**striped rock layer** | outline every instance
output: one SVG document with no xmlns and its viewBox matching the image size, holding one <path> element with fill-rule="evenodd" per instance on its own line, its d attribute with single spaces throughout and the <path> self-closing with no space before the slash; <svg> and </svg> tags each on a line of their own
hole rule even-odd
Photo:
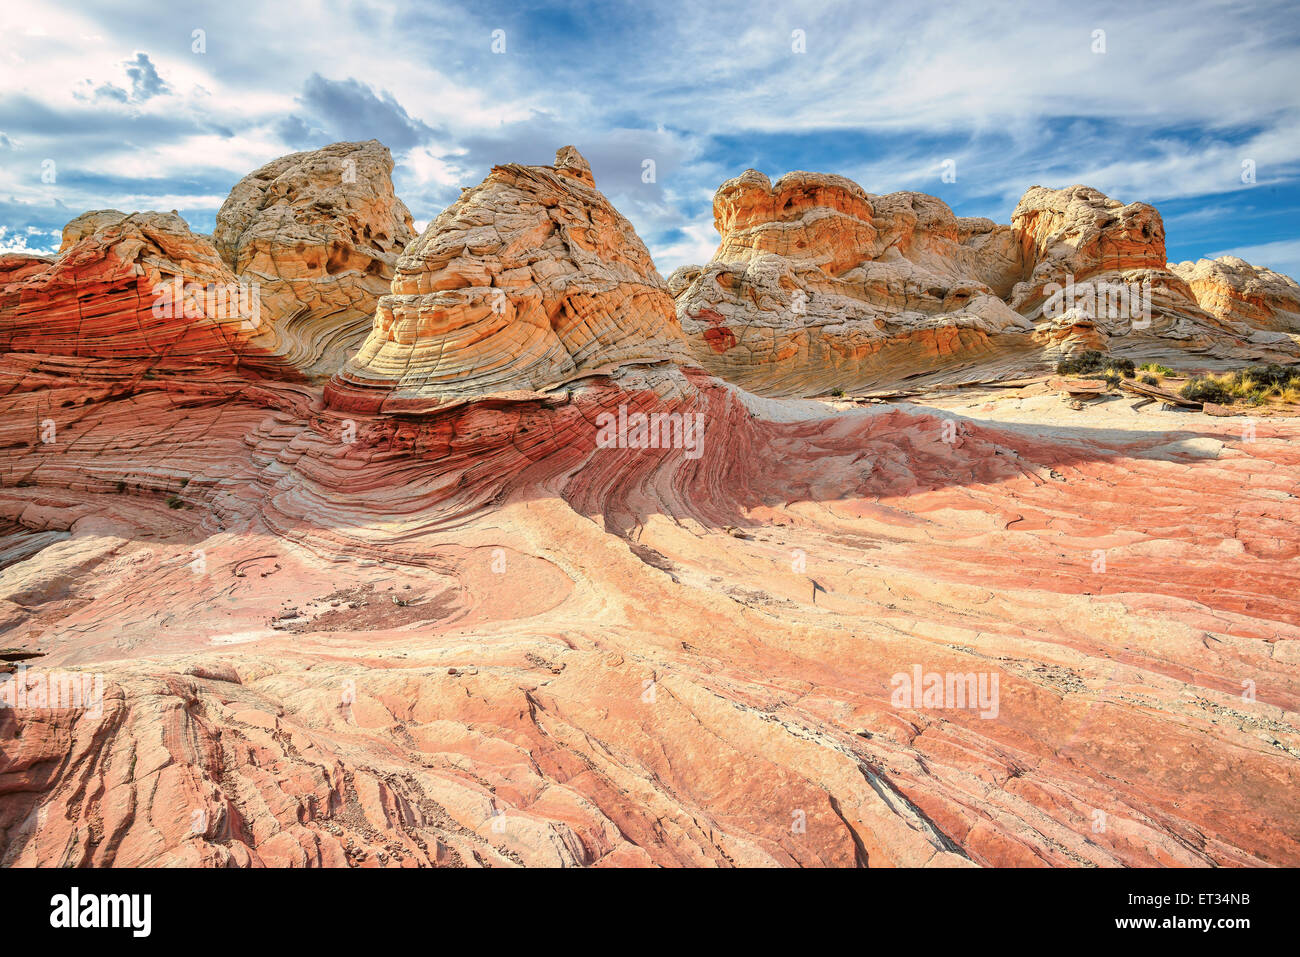
<svg viewBox="0 0 1300 957">
<path fill-rule="evenodd" d="M 646 248 L 629 223 L 596 188 L 587 163 L 571 146 L 558 151 L 555 167 L 502 165 L 435 219 L 399 258 L 391 292 L 379 301 L 372 332 L 329 387 L 330 401 L 342 407 L 418 410 L 447 402 L 553 389 L 575 379 L 631 363 L 690 362 L 671 300 Z"/>
<path fill-rule="evenodd" d="M 235 186 L 217 214 L 213 242 L 226 264 L 245 281 L 260 283 L 264 305 L 273 316 L 290 362 L 312 375 L 329 377 L 356 348 L 369 331 L 376 302 L 389 289 L 397 257 L 414 236 L 410 212 L 392 190 L 392 156 L 384 145 L 374 140 L 360 143 L 336 143 L 318 150 L 284 156 L 251 173 Z"/>
<path fill-rule="evenodd" d="M 875 197 L 844 177 L 802 172 L 787 174 L 774 184 L 753 169 L 718 188 L 713 217 L 722 240 L 710 264 L 680 267 L 668 280 L 692 352 L 704 368 L 765 395 L 818 395 L 836 388 L 856 389 L 1010 376 L 1038 370 L 1064 353 L 1088 347 L 1145 360 L 1170 351 L 1211 361 L 1293 360 L 1300 355 L 1300 339 L 1248 310 L 1230 315 L 1202 308 L 1193 289 L 1165 261 L 1164 228 L 1156 209 L 1143 203 L 1123 205 L 1087 187 L 1030 188 L 1015 209 L 1010 227 L 956 215 L 940 199 L 911 191 Z M 1077 287 L 1088 295 L 1062 299 L 1062 292 Z"/>
<path fill-rule="evenodd" d="M 405 250 L 360 353 L 324 385 L 311 334 L 272 304 L 251 330 L 226 321 L 216 300 L 156 317 L 143 288 L 179 277 L 202 289 L 245 276 L 174 216 L 99 212 L 74 220 L 58 258 L 0 258 L 0 631 L 7 651 L 0 668 L 0 866 L 1298 866 L 1300 852 L 1300 424 L 1281 414 L 1244 421 L 1107 401 L 1070 412 L 1044 388 L 1003 401 L 964 392 L 946 406 L 886 405 L 840 410 L 816 401 L 765 398 L 700 368 L 753 342 L 755 361 L 714 367 L 772 390 L 802 392 L 913 356 L 895 377 L 986 357 L 995 374 L 1009 356 L 1051 349 L 1058 330 L 1031 315 L 1060 268 L 1157 273 L 1155 219 L 1084 195 L 1035 195 L 1016 228 L 957 218 L 920 193 L 871 198 L 846 182 L 813 177 L 765 186 L 750 174 L 721 192 L 726 263 L 689 279 L 685 302 L 713 303 L 722 320 L 674 317 L 673 304 L 636 234 L 596 190 L 582 157 L 565 148 L 553 167 L 500 166 Z M 1233 341 L 1234 324 L 1286 333 L 1286 285 L 1228 262 L 1175 275 L 1202 306 L 1180 305 L 1206 350 Z M 803 290 L 806 328 L 832 303 L 841 322 L 794 338 L 731 326 L 738 309 L 760 319 Z M 901 692 L 934 676 L 973 699 Z M 1076 315 L 1065 338 L 1123 338 Z M 262 209 L 311 220 L 288 192 Z M 1152 344 L 1187 349 L 1162 331 Z"/>
</svg>

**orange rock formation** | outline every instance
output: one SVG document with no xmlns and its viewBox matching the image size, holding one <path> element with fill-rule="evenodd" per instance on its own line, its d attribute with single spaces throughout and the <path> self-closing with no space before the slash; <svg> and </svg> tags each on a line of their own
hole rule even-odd
<svg viewBox="0 0 1300 957">
<path fill-rule="evenodd" d="M 1164 228 L 1156 209 L 1143 203 L 1123 205 L 1083 186 L 1060 190 L 1031 187 L 1015 209 L 1010 228 L 982 219 L 956 217 L 940 199 L 911 191 L 875 197 L 843 177 L 797 172 L 772 183 L 752 169 L 718 188 L 713 210 L 721 241 L 712 263 L 679 268 L 668 281 L 693 353 L 702 367 L 764 395 L 817 395 L 832 390 L 1020 375 L 1041 370 L 1065 352 L 1089 347 L 1144 360 L 1174 351 L 1220 359 L 1293 361 L 1300 353 L 1296 340 L 1248 311 L 1228 317 L 1201 308 L 1190 286 L 1165 264 Z"/>
<path fill-rule="evenodd" d="M 0 625 L 5 645 L 43 657 L 0 662 L 0 865 L 163 866 L 1297 865 L 1300 861 L 1300 426 L 1295 418 L 1227 419 L 1111 401 L 1070 413 L 1042 386 L 1003 400 L 966 392 L 945 403 L 853 407 L 757 396 L 725 376 L 774 392 L 821 392 L 838 382 L 939 369 L 998 375 L 1059 339 L 1033 305 L 1061 269 L 1159 275 L 1154 210 L 1111 207 L 1091 194 L 1030 192 L 1012 228 L 960 218 L 920 193 L 873 197 L 835 177 L 738 178 L 719 191 L 720 261 L 673 279 L 683 326 L 642 242 L 599 192 L 577 150 L 563 149 L 554 167 L 500 166 L 405 248 L 361 350 L 325 386 L 316 380 L 338 312 L 293 319 L 331 273 L 299 275 L 272 291 L 254 330 L 205 312 L 155 319 L 145 289 L 178 277 L 208 286 L 244 277 L 173 215 L 93 213 L 74 221 L 58 259 L 0 258 Z M 1283 330 L 1289 300 L 1281 279 L 1227 276 L 1200 266 L 1160 278 L 1206 349 L 1243 348 L 1237 328 Z M 353 213 L 318 222 L 287 195 L 256 207 L 329 236 L 355 236 Z M 249 262 L 309 262 L 252 218 Z M 366 286 L 353 269 L 334 274 L 343 297 Z M 1144 348 L 1187 349 L 1161 325 Z M 800 319 L 779 320 L 798 290 L 808 298 Z M 363 245 L 340 239 L 349 264 Z"/>
</svg>

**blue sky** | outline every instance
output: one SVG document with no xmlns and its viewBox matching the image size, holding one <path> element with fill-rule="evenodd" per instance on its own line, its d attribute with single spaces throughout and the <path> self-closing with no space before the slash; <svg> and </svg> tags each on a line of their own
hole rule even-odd
<svg viewBox="0 0 1300 957">
<path fill-rule="evenodd" d="M 1019 196 L 1030 186 L 1085 183 L 1123 201 L 1151 201 L 1163 212 L 1171 261 L 1232 253 L 1298 277 L 1300 268 L 1300 22 L 1294 3 L 1130 3 L 784 2 L 422 3 L 413 11 L 378 0 L 309 0 L 278 11 L 263 3 L 228 0 L 207 4 L 71 2 L 7 4 L 0 14 L 0 249 L 50 249 L 65 222 L 89 208 L 176 209 L 199 231 L 210 231 L 217 209 L 237 179 L 278 155 L 339 140 L 378 138 L 394 150 L 396 188 L 421 227 L 498 162 L 550 163 L 558 146 L 573 142 L 591 161 L 598 184 L 636 226 L 665 275 L 680 263 L 707 261 L 716 245 L 710 202 L 718 184 L 752 166 L 774 177 L 796 168 L 847 175 L 873 194 L 911 188 L 940 196 L 959 213 L 1007 222 Z M 654 182 L 643 182 L 644 160 L 654 160 Z M 1245 162 L 1253 163 L 1255 182 L 1242 182 Z M 947 159 L 957 178 L 942 180 Z"/>
</svg>

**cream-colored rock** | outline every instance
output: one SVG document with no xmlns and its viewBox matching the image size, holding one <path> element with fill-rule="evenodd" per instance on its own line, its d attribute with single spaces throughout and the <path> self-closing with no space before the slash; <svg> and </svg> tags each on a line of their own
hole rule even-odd
<svg viewBox="0 0 1300 957">
<path fill-rule="evenodd" d="M 1169 266 L 1170 270 L 1186 282 L 1201 307 L 1222 321 L 1242 323 L 1260 329 L 1300 335 L 1300 286 L 1295 279 L 1264 267 L 1256 267 L 1237 257 L 1226 256 L 1215 260 L 1187 261 Z"/>
<path fill-rule="evenodd" d="M 812 394 L 899 377 L 900 371 L 956 369 L 994 353 L 993 343 L 1002 339 L 1023 340 L 1032 327 L 1000 299 L 1023 272 L 1021 252 L 1010 229 L 987 220 L 956 217 L 943 201 L 913 191 L 874 197 L 843 177 L 801 172 L 790 173 L 773 184 L 762 174 L 752 170 L 720 186 L 714 202 L 715 223 L 722 240 L 711 264 L 679 268 L 669 280 L 682 325 L 699 363 L 714 373 L 766 394 Z"/>
<path fill-rule="evenodd" d="M 377 299 L 388 291 L 397 257 L 414 235 L 410 211 L 394 193 L 391 176 L 394 165 L 389 150 L 376 140 L 357 143 L 336 143 L 317 150 L 283 156 L 244 178 L 236 185 L 218 213 L 213 238 L 222 257 L 244 281 L 257 281 L 293 364 L 313 374 L 331 375 L 366 336 Z"/>
<path fill-rule="evenodd" d="M 1283 335 L 1212 314 L 1201 307 L 1186 280 L 1167 267 L 1164 224 L 1156 208 L 1144 203 L 1123 204 L 1089 187 L 1078 185 L 1059 190 L 1035 186 L 1026 191 L 1013 213 L 1012 224 L 1027 260 L 1034 263 L 1031 275 L 1014 289 L 1008 301 L 1012 308 L 1034 321 L 1039 339 L 1050 358 L 1082 346 L 1140 359 L 1164 359 L 1189 351 L 1214 361 L 1285 360 L 1300 357 L 1297 342 Z"/>
<path fill-rule="evenodd" d="M 148 213 L 98 225 L 55 261 L 0 257 L 0 264 L 0 541 L 0 757 L 0 866 L 1295 866 L 1300 863 L 1300 498 L 1300 421 L 1280 408 L 1253 410 L 1250 423 L 1100 395 L 1099 379 L 943 391 L 914 402 L 863 407 L 758 397 L 680 361 L 671 307 L 642 245 L 593 188 L 585 161 L 566 148 L 553 168 L 503 167 L 450 211 L 407 258 L 374 336 L 367 382 L 309 383 L 193 361 L 240 354 L 209 335 L 230 330 L 206 312 L 154 317 L 145 290 L 162 275 L 229 281 L 234 273 L 176 217 Z M 1019 273 L 1010 229 L 957 219 L 915 194 L 873 198 L 869 217 L 851 190 L 831 188 L 784 226 L 770 210 L 734 230 L 729 262 L 766 303 L 799 288 L 942 325 L 962 311 L 952 290 L 973 276 L 996 302 Z M 481 320 L 471 305 L 502 290 L 517 326 Z M 817 366 L 796 351 L 790 365 L 814 385 Z M 185 370 L 149 376 L 164 361 L 185 361 Z M 675 278 L 680 293 L 706 272 Z"/>
<path fill-rule="evenodd" d="M 332 384 L 331 395 L 347 404 L 362 401 L 407 406 L 547 389 L 627 364 L 690 361 L 667 289 L 633 227 L 594 186 L 589 167 L 574 147 L 564 147 L 554 167 L 511 164 L 495 167 L 487 178 L 437 217 L 399 259 L 391 293 L 380 300 L 370 336 Z"/>
<path fill-rule="evenodd" d="M 115 225 L 126 218 L 128 214 L 112 209 L 89 211 L 78 216 L 69 222 L 63 229 L 59 253 L 64 253 L 82 239 L 92 235 L 105 226 Z"/>
<path fill-rule="evenodd" d="M 668 280 L 685 334 L 702 367 L 752 390 L 771 395 L 807 395 L 909 384 L 996 378 L 1041 371 L 1063 354 L 1085 347 L 1147 360 L 1194 352 L 1199 362 L 1290 361 L 1300 356 L 1300 342 L 1288 335 L 1290 292 L 1281 278 L 1260 279 L 1228 305 L 1222 278 L 1201 286 L 1218 308 L 1201 308 L 1196 291 L 1165 263 L 1164 227 L 1156 208 L 1144 203 L 1123 204 L 1083 185 L 1056 190 L 1032 186 L 1017 205 L 1010 226 L 956 215 L 936 197 L 908 191 L 875 197 L 842 176 L 792 172 L 773 184 L 753 169 L 719 187 L 713 208 L 721 245 L 709 265 L 681 267 Z"/>
</svg>

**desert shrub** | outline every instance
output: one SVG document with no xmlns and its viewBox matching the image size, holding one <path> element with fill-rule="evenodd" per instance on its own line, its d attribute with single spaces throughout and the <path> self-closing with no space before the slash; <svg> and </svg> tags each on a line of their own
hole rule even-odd
<svg viewBox="0 0 1300 957">
<path fill-rule="evenodd" d="M 832 397 L 838 398 L 842 398 L 845 394 L 843 389 L 839 388 L 835 388 L 830 393 Z"/>
<path fill-rule="evenodd" d="M 1144 384 L 1151 385 L 1159 385 L 1159 379 L 1153 375 L 1145 375 L 1140 379 Z"/>
<path fill-rule="evenodd" d="M 1180 391 L 1180 395 L 1192 401 L 1226 404 L 1233 402 L 1236 398 L 1227 386 L 1217 378 L 1197 376 L 1188 381 Z"/>
<path fill-rule="evenodd" d="M 1139 371 L 1151 373 L 1161 376 L 1167 376 L 1172 374 L 1173 370 L 1163 365 L 1155 363 L 1147 362 L 1138 367 Z"/>
<path fill-rule="evenodd" d="M 1300 398 L 1300 373 L 1292 367 L 1272 364 L 1250 367 L 1223 374 L 1196 377 L 1185 386 L 1182 395 L 1199 401 L 1228 402 L 1238 400 L 1254 405 L 1263 405 L 1270 397 L 1293 403 Z"/>
<path fill-rule="evenodd" d="M 1099 371 L 1105 365 L 1105 359 L 1100 352 L 1093 350 L 1088 350 L 1058 361 L 1056 369 L 1057 374 L 1064 375 L 1079 375 Z"/>
<path fill-rule="evenodd" d="M 1135 364 L 1129 359 L 1107 357 L 1095 350 L 1088 350 L 1062 360 L 1056 366 L 1057 375 L 1083 375 L 1101 373 L 1109 381 L 1112 376 L 1130 378 L 1135 376 Z"/>
<path fill-rule="evenodd" d="M 172 495 L 167 498 L 166 503 L 170 509 L 178 509 L 183 507 L 183 502 L 177 495 Z"/>
<path fill-rule="evenodd" d="M 1294 368 L 1278 364 L 1267 364 L 1269 365 L 1254 366 L 1235 374 L 1250 379 L 1262 386 L 1281 389 L 1295 384 L 1300 375 Z"/>
</svg>

